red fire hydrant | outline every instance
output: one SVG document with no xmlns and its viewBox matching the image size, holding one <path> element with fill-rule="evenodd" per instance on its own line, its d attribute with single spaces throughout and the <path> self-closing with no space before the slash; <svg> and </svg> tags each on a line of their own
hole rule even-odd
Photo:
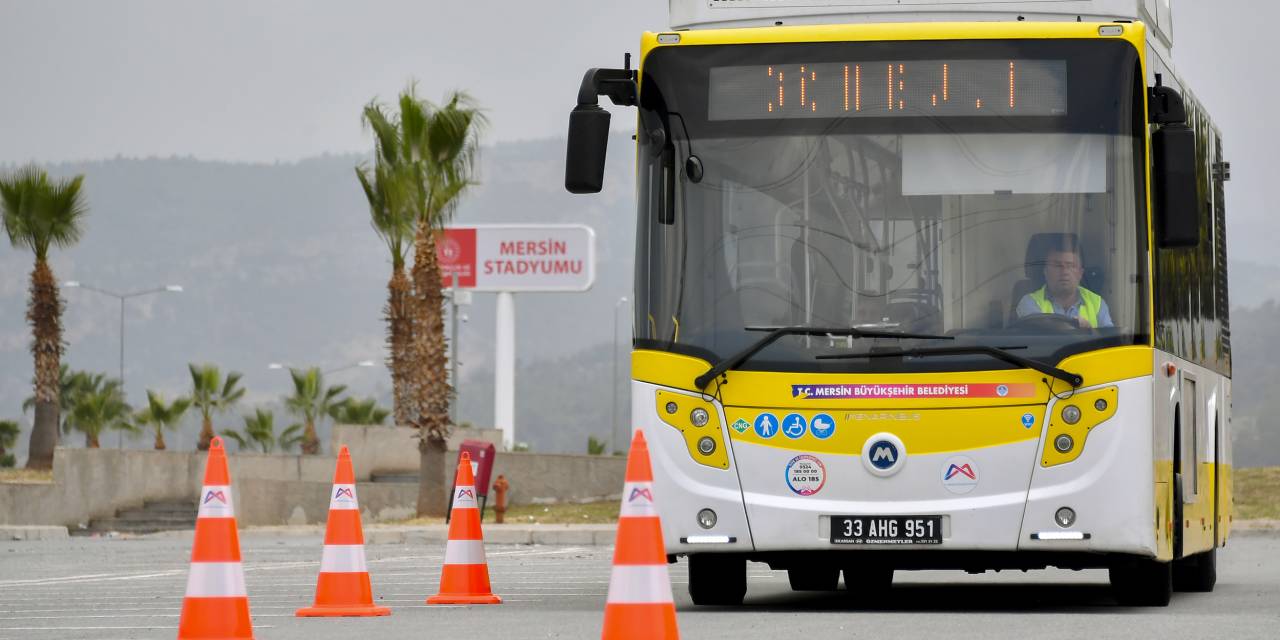
<svg viewBox="0 0 1280 640">
<path fill-rule="evenodd" d="M 509 483 L 501 473 L 497 478 L 493 486 L 496 495 L 494 508 L 495 518 L 495 523 L 503 523 L 506 509 L 506 494 L 510 487 Z"/>
</svg>

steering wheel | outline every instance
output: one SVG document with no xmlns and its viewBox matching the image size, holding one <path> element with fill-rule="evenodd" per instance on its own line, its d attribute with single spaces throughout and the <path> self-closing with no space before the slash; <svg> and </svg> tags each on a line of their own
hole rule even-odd
<svg viewBox="0 0 1280 640">
<path fill-rule="evenodd" d="M 1061 332 L 1072 331 L 1077 331 L 1083 328 L 1077 318 L 1063 314 L 1051 313 L 1040 313 L 1019 317 L 1008 328 L 1019 330 L 1035 330 Z"/>
</svg>

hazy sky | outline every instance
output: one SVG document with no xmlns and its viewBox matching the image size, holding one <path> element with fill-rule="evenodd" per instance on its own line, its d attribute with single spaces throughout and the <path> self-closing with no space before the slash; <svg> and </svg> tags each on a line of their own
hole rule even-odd
<svg viewBox="0 0 1280 640">
<path fill-rule="evenodd" d="M 590 66 L 620 66 L 624 51 L 636 51 L 642 29 L 661 30 L 667 17 L 665 0 L 505 0 L 315 1 L 277 0 L 246 2 L 129 1 L 0 1 L 0 88 L 0 163 L 175 154 L 210 159 L 269 161 L 364 149 L 371 146 L 360 127 L 360 108 L 374 96 L 393 99 L 411 78 L 418 80 L 422 96 L 438 100 L 450 89 L 465 88 L 488 110 L 493 125 L 488 140 L 547 137 L 563 131 L 583 73 Z"/>
<path fill-rule="evenodd" d="M 635 51 L 642 30 L 664 28 L 667 0 L 482 0 L 185 2 L 181 1 L 0 1 L 0 164 L 128 156 L 192 155 L 204 159 L 271 161 L 366 149 L 371 145 L 359 124 L 360 107 L 375 96 L 392 99 L 411 77 L 418 80 L 422 96 L 439 99 L 449 89 L 466 88 L 486 107 L 492 123 L 487 142 L 562 135 L 583 71 L 588 67 L 620 64 L 623 51 Z M 1280 20 L 1280 3 L 1258 0 L 1177 0 L 1175 6 L 1177 65 L 1222 127 L 1235 178 L 1228 191 L 1236 256 L 1276 262 L 1267 240 L 1278 228 L 1267 214 L 1271 165 L 1278 139 L 1273 113 L 1280 100 L 1272 59 L 1274 51 L 1263 27 Z M 624 126 L 630 118 L 615 118 L 615 126 Z"/>
</svg>

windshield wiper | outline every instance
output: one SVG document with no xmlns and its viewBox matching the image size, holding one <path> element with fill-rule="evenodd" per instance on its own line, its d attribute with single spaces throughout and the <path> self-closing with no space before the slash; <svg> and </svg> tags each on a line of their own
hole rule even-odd
<svg viewBox="0 0 1280 640">
<path fill-rule="evenodd" d="M 1068 383 L 1074 388 L 1083 385 L 1083 376 L 1011 353 L 1004 348 L 977 345 L 972 346 L 924 348 L 879 351 L 864 353 L 821 355 L 816 358 L 822 360 L 897 357 L 916 357 L 962 355 L 987 355 L 1005 362 L 1040 372 Z"/>
<path fill-rule="evenodd" d="M 787 327 L 747 327 L 746 331 L 768 331 L 767 335 L 741 351 L 713 365 L 711 369 L 694 380 L 697 389 L 701 390 L 706 388 L 712 380 L 729 370 L 737 367 L 780 338 L 791 335 L 826 336 L 843 336 L 857 338 L 923 339 L 930 340 L 954 340 L 953 336 L 922 334 L 918 334 L 873 330 L 865 330 L 851 327 L 841 328 L 826 328 L 803 326 L 791 326 Z"/>
</svg>

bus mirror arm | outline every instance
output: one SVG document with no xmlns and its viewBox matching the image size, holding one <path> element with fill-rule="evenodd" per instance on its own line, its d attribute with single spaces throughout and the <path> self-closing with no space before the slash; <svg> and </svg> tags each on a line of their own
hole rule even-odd
<svg viewBox="0 0 1280 640">
<path fill-rule="evenodd" d="M 1150 89 L 1149 100 L 1149 123 L 1160 125 L 1181 125 L 1187 123 L 1187 115 L 1185 105 L 1180 93 L 1172 88 L 1159 84 Z"/>
<path fill-rule="evenodd" d="M 630 69 L 606 69 L 592 68 L 585 73 L 580 89 L 577 106 L 570 112 L 566 160 L 565 186 L 568 191 L 576 194 L 600 192 L 602 188 L 609 131 L 610 114 L 599 105 L 598 96 L 607 95 L 614 104 L 621 106 L 635 106 L 638 102 L 636 72 Z"/>
</svg>

